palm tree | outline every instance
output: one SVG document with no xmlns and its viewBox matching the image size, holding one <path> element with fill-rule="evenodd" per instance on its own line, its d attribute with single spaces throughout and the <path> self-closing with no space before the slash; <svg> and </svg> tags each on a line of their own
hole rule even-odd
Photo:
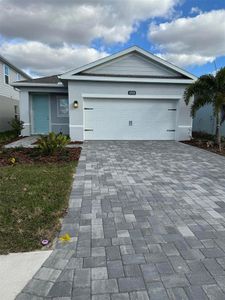
<svg viewBox="0 0 225 300">
<path fill-rule="evenodd" d="M 216 120 L 216 132 L 215 134 L 216 138 L 216 142 L 221 152 L 221 134 L 220 132 L 221 126 L 225 120 L 225 115 L 223 115 L 224 108 L 225 102 L 225 67 L 219 70 L 215 75 L 209 74 L 203 75 L 197 79 L 194 83 L 187 87 L 184 93 L 184 100 L 187 106 L 192 100 L 193 95 L 194 99 L 191 105 L 191 114 L 193 118 L 198 110 L 202 107 L 207 104 L 211 104 L 213 108 L 214 116 Z"/>
</svg>

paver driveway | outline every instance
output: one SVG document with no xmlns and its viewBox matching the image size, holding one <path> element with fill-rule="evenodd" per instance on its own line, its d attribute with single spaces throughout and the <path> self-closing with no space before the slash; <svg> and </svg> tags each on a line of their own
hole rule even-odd
<svg viewBox="0 0 225 300">
<path fill-rule="evenodd" d="M 105 300 L 128 299 L 132 300 L 161 299 L 225 299 L 225 158 L 193 147 L 174 142 L 99 142 L 85 143 L 72 192 L 69 211 L 63 222 L 62 233 L 70 233 L 73 237 L 71 242 L 63 244 L 58 243 L 57 248 L 34 277 L 24 289 L 17 299 L 83 299 Z"/>
</svg>

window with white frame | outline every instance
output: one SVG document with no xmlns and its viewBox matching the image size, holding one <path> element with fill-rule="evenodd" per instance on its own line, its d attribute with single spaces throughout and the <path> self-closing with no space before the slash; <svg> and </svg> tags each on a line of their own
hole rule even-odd
<svg viewBox="0 0 225 300">
<path fill-rule="evenodd" d="M 18 105 L 15 105 L 14 107 L 14 111 L 15 119 L 19 119 L 19 112 Z"/>
<path fill-rule="evenodd" d="M 6 65 L 4 65 L 4 80 L 6 84 L 9 84 L 9 67 Z"/>
<path fill-rule="evenodd" d="M 16 75 L 16 81 L 20 81 L 21 80 L 21 76 L 18 72 Z"/>
<path fill-rule="evenodd" d="M 68 98 L 66 97 L 58 96 L 57 99 L 57 117 L 69 117 L 69 107 Z"/>
</svg>

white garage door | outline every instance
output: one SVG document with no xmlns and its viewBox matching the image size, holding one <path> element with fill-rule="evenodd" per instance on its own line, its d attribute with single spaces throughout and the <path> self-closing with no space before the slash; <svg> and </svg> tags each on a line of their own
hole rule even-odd
<svg viewBox="0 0 225 300">
<path fill-rule="evenodd" d="M 86 140 L 175 140 L 176 108 L 176 101 L 168 100 L 145 100 L 137 99 L 133 100 L 127 99 L 120 100 L 116 99 L 89 99 L 84 101 L 85 135 Z"/>
</svg>

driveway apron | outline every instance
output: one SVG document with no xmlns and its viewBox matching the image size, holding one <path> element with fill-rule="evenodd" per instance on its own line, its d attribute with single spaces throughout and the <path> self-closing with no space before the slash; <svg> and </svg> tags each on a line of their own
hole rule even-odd
<svg viewBox="0 0 225 300">
<path fill-rule="evenodd" d="M 60 236 L 68 233 L 71 237 L 70 241 L 58 241 L 55 250 L 32 279 L 18 296 L 16 300 L 37 299 L 115 300 L 180 299 L 225 299 L 225 158 L 209 152 L 176 142 L 165 141 L 90 141 L 84 144 L 71 193 L 68 212 L 63 221 Z"/>
</svg>

